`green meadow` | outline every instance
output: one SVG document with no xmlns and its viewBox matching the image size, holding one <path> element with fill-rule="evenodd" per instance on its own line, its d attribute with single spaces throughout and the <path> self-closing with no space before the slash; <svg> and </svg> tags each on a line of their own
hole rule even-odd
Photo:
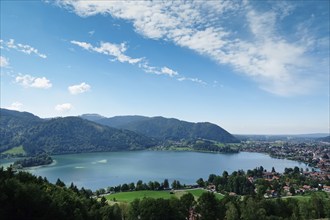
<svg viewBox="0 0 330 220">
<path fill-rule="evenodd" d="M 115 202 L 122 202 L 129 203 L 133 201 L 135 199 L 142 199 L 146 197 L 158 199 L 157 198 L 169 199 L 173 197 L 179 198 L 186 193 L 190 193 L 194 196 L 196 200 L 202 195 L 202 193 L 206 192 L 206 190 L 202 189 L 194 189 L 190 190 L 178 190 L 171 193 L 171 191 L 153 191 L 149 190 L 141 191 L 123 192 L 111 194 L 104 197 L 108 200 Z M 223 196 L 219 194 L 215 194 L 218 199 L 222 199 L 224 197 Z"/>
<path fill-rule="evenodd" d="M 15 147 L 3 152 L 2 154 L 7 154 L 16 155 L 21 154 L 19 155 L 24 155 L 26 154 L 25 149 L 24 151 L 22 144 L 21 146 Z"/>
</svg>

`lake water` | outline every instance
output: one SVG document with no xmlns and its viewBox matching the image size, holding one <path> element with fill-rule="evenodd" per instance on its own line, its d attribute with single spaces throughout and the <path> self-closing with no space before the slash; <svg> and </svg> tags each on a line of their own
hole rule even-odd
<svg viewBox="0 0 330 220">
<path fill-rule="evenodd" d="M 162 182 L 166 178 L 171 182 L 175 179 L 180 181 L 183 184 L 195 184 L 196 180 L 201 177 L 205 179 L 212 173 L 220 175 L 225 171 L 232 172 L 241 169 L 245 170 L 252 169 L 261 166 L 270 171 L 273 167 L 279 172 L 283 172 L 284 168 L 297 166 L 304 169 L 307 168 L 312 169 L 305 164 L 290 160 L 272 158 L 266 154 L 256 153 L 242 152 L 235 154 L 221 154 L 209 153 L 187 152 L 155 151 L 137 151 L 133 152 L 111 152 L 62 155 L 52 156 L 56 162 L 53 165 L 28 169 L 32 174 L 45 177 L 51 182 L 55 183 L 58 177 L 68 185 L 72 182 L 79 187 L 78 188 L 82 187 L 94 190 L 111 186 L 143 180 L 143 182 L 154 181 Z M 5 166 L 13 160 L 0 160 L 0 166 Z"/>
</svg>

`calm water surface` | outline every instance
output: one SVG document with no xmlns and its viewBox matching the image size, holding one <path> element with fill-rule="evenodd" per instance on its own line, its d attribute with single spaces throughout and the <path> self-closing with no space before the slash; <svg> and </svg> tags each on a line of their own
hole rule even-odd
<svg viewBox="0 0 330 220">
<path fill-rule="evenodd" d="M 248 170 L 261 166 L 270 171 L 273 166 L 277 172 L 283 172 L 285 167 L 292 167 L 297 166 L 304 169 L 308 167 L 306 164 L 284 159 L 276 159 L 264 154 L 258 153 L 241 152 L 236 154 L 220 154 L 208 153 L 186 152 L 154 151 L 138 151 L 136 152 L 118 152 L 92 153 L 52 156 L 56 163 L 50 166 L 39 167 L 28 169 L 31 173 L 45 177 L 50 181 L 54 183 L 59 178 L 67 184 L 73 183 L 79 187 L 88 188 L 94 190 L 106 187 L 143 180 L 143 182 L 156 181 L 162 182 L 165 178 L 169 179 L 170 183 L 175 179 L 186 184 L 194 184 L 199 177 L 206 179 L 211 173 L 221 175 L 224 170 L 230 173 L 239 169 Z M 4 160 L 0 160 L 0 166 L 5 165 L 13 161 Z"/>
</svg>

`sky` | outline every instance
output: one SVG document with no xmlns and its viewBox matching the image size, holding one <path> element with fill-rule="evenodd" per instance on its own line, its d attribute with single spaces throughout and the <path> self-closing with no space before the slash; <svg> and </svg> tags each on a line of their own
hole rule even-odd
<svg viewBox="0 0 330 220">
<path fill-rule="evenodd" d="M 289 134 L 330 133 L 329 108 L 330 103 L 329 60 L 329 0 L 309 1 L 178 1 L 92 1 L 70 0 L 44 1 L 1 1 L 1 55 L 0 59 L 1 75 L 1 108 L 30 112 L 42 118 L 72 116 L 88 113 L 95 113 L 108 117 L 123 115 L 161 116 L 194 122 L 213 122 L 234 134 Z"/>
</svg>

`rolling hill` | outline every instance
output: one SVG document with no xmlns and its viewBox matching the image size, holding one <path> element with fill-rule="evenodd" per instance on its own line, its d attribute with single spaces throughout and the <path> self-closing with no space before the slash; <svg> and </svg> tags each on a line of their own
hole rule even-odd
<svg viewBox="0 0 330 220">
<path fill-rule="evenodd" d="M 176 119 L 172 118 L 156 117 L 134 116 L 117 116 L 110 118 L 99 118 L 93 121 L 100 124 L 105 125 L 116 128 L 129 130 L 152 138 L 155 138 L 161 141 L 170 140 L 174 141 L 187 140 L 191 140 L 202 139 L 211 140 L 223 143 L 235 143 L 239 141 L 235 137 L 225 130 L 217 125 L 207 122 L 194 123 L 190 122 L 183 121 Z M 82 118 L 87 118 L 85 115 L 81 115 Z"/>
<path fill-rule="evenodd" d="M 42 119 L 29 113 L 1 109 L 0 116 L 0 121 L 1 127 L 0 134 L 1 140 L 0 153 L 8 149 L 22 145 L 25 151 L 29 154 L 35 154 L 41 152 L 46 152 L 52 154 L 77 153 L 84 152 L 114 151 L 146 149 L 157 144 L 154 140 L 145 136 L 126 130 L 117 129 L 102 125 L 77 117 L 54 118 L 47 120 Z"/>
</svg>

